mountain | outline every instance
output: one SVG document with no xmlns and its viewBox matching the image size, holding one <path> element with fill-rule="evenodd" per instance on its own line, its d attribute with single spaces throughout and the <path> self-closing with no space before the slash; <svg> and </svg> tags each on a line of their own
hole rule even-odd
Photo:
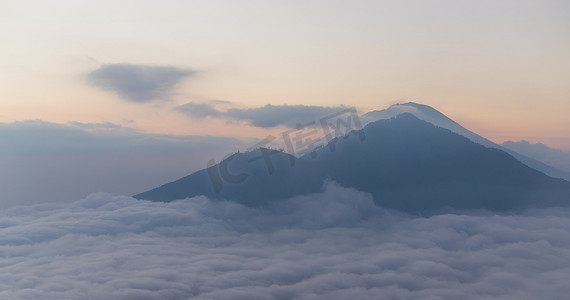
<svg viewBox="0 0 570 300">
<path fill-rule="evenodd" d="M 216 164 L 175 181 L 154 189 L 134 196 L 139 199 L 167 202 L 199 195 L 204 195 L 212 198 L 232 200 L 250 206 L 262 206 L 268 199 L 277 200 L 303 194 L 318 192 L 321 188 L 324 176 L 323 170 L 313 160 L 303 160 L 280 151 L 264 148 L 260 148 L 247 153 L 236 153 Z"/>
<path fill-rule="evenodd" d="M 393 105 L 384 110 L 368 112 L 362 116 L 362 120 L 365 124 L 376 120 L 392 118 L 403 113 L 411 113 L 420 119 L 428 122 L 440 127 L 448 129 L 463 136 L 468 138 L 472 141 L 490 148 L 494 148 L 499 149 L 508 153 L 530 167 L 540 171 L 552 177 L 565 179 L 570 182 L 570 172 L 564 171 L 559 169 L 512 149 L 507 148 L 492 142 L 470 131 L 430 106 L 409 102 L 407 103 Z"/>
<path fill-rule="evenodd" d="M 570 172 L 570 152 L 551 148 L 546 145 L 541 143 L 537 143 L 533 144 L 525 140 L 517 142 L 511 141 L 507 141 L 501 144 L 504 147 L 508 149 L 532 158 L 547 164 L 555 167 L 566 172 Z"/>
<path fill-rule="evenodd" d="M 274 150 L 261 148 L 248 153 L 237 153 L 217 164 L 176 181 L 135 196 L 140 199 L 159 201 L 167 201 L 200 195 L 239 202 L 251 206 L 263 206 L 271 201 L 319 191 L 325 180 L 333 180 L 346 187 L 352 187 L 372 194 L 375 204 L 408 212 L 433 211 L 444 207 L 463 208 L 481 208 L 495 210 L 516 209 L 533 206 L 567 205 L 570 201 L 570 183 L 561 179 L 552 178 L 527 166 L 503 151 L 478 144 L 461 135 L 419 119 L 411 113 L 404 113 L 390 119 L 371 122 L 359 131 L 353 131 L 346 136 L 332 140 L 329 144 L 299 158 Z"/>
</svg>

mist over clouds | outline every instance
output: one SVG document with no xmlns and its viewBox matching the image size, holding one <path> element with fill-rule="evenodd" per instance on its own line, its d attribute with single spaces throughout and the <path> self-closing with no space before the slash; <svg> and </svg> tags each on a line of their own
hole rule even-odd
<svg viewBox="0 0 570 300">
<path fill-rule="evenodd" d="M 529 210 L 518 215 L 496 215 L 484 212 L 415 217 L 375 207 L 369 195 L 329 183 L 321 193 L 293 198 L 263 209 L 248 208 L 235 203 L 214 201 L 201 197 L 166 203 L 156 203 L 97 193 L 72 204 L 46 204 L 13 208 L 0 212 L 0 299 L 81 299 L 88 295 L 93 299 L 272 299 L 561 299 L 570 293 L 567 279 L 570 275 L 570 209 Z"/>
<path fill-rule="evenodd" d="M 86 77 L 90 83 L 102 89 L 113 92 L 123 99 L 132 102 L 149 102 L 155 100 L 165 100 L 169 99 L 175 87 L 184 79 L 188 77 L 192 77 L 198 74 L 196 70 L 185 69 L 171 66 L 138 65 L 121 63 L 122 64 L 104 64 L 98 69 L 87 74 Z"/>
<path fill-rule="evenodd" d="M 189 102 L 174 109 L 190 117 L 200 119 L 207 117 L 218 118 L 224 118 L 232 120 L 244 121 L 254 126 L 268 128 L 274 127 L 282 125 L 293 128 L 298 124 L 306 124 L 310 122 L 318 122 L 318 120 L 348 108 L 344 106 L 330 107 L 303 105 L 274 105 L 268 104 L 262 107 L 252 108 L 231 108 L 225 111 L 218 110 L 215 106 L 215 103 L 203 103 Z"/>
</svg>

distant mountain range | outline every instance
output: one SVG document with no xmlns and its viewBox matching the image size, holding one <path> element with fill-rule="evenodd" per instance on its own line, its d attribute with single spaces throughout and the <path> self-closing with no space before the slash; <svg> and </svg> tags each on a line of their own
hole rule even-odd
<svg viewBox="0 0 570 300">
<path fill-rule="evenodd" d="M 565 172 L 570 172 L 570 151 L 564 151 L 551 148 L 544 144 L 540 143 L 531 143 L 525 140 L 516 142 L 512 141 L 507 141 L 501 144 L 503 147 L 539 161 L 548 165 L 559 169 Z M 566 178 L 564 179 L 570 180 L 570 179 Z"/>
<path fill-rule="evenodd" d="M 460 209 L 475 208 L 498 210 L 564 205 L 570 204 L 570 182 L 551 177 L 522 163 L 497 145 L 470 132 L 438 112 L 426 106 L 410 103 L 400 106 L 383 111 L 369 113 L 362 117 L 370 123 L 361 130 L 356 130 L 345 136 L 332 140 L 329 144 L 299 158 L 276 150 L 262 148 L 246 153 L 236 153 L 218 164 L 152 190 L 136 195 L 136 198 L 157 201 L 171 201 L 199 195 L 238 202 L 250 206 L 264 206 L 271 202 L 290 197 L 320 191 L 325 180 L 333 180 L 346 187 L 351 187 L 372 194 L 377 205 L 409 212 L 432 211 L 447 207 Z M 411 111 L 395 113 L 402 108 L 416 108 L 415 113 Z M 434 122 L 419 119 L 417 114 Z M 483 143 L 490 143 L 496 147 L 486 147 Z M 453 131 L 462 131 L 462 135 Z"/>
</svg>

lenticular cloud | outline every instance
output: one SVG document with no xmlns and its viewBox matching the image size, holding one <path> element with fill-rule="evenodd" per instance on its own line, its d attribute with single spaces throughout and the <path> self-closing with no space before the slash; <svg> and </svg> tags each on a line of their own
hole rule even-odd
<svg viewBox="0 0 570 300">
<path fill-rule="evenodd" d="M 336 299 L 561 299 L 570 293 L 567 280 L 570 276 L 570 209 L 548 209 L 527 211 L 516 215 L 497 215 L 489 213 L 451 213 L 427 217 L 409 216 L 375 207 L 369 195 L 329 183 L 322 193 L 293 198 L 263 209 L 248 208 L 235 203 L 214 201 L 201 197 L 166 203 L 156 203 L 98 193 L 71 204 L 48 204 L 13 208 L 0 212 L 0 299 Z"/>
</svg>

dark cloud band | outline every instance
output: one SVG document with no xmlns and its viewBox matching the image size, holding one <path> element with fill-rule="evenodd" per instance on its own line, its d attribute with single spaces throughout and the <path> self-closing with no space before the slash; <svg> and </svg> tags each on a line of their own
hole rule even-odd
<svg viewBox="0 0 570 300">
<path fill-rule="evenodd" d="M 120 64 L 107 64 L 103 65 L 98 69 L 87 74 L 86 77 L 90 83 L 102 89 L 113 92 L 123 99 L 132 102 L 147 102 L 155 100 L 165 100 L 169 98 L 174 88 L 185 78 L 195 76 L 198 71 L 169 66 L 159 66 L 126 64 L 122 63 Z"/>
<path fill-rule="evenodd" d="M 198 169 L 205 167 L 208 159 L 225 155 L 248 144 L 235 138 L 210 136 L 153 134 L 111 123 L 85 123 L 73 122 L 66 124 L 59 124 L 36 120 L 10 123 L 0 123 L 0 187 L 2 193 L 0 207 L 18 204 L 55 201 L 72 201 L 96 191 L 103 191 L 122 194 L 134 194 L 155 186 L 159 183 L 172 181 Z"/>
<path fill-rule="evenodd" d="M 190 117 L 199 119 L 207 117 L 220 118 L 247 122 L 254 126 L 268 128 L 282 125 L 293 128 L 298 124 L 305 124 L 309 122 L 318 121 L 319 119 L 338 112 L 347 108 L 343 106 L 332 107 L 297 105 L 266 105 L 262 107 L 254 108 L 231 108 L 226 111 L 221 111 L 215 108 L 215 103 L 200 103 L 190 102 L 183 105 L 176 107 L 175 110 L 185 114 Z"/>
</svg>

